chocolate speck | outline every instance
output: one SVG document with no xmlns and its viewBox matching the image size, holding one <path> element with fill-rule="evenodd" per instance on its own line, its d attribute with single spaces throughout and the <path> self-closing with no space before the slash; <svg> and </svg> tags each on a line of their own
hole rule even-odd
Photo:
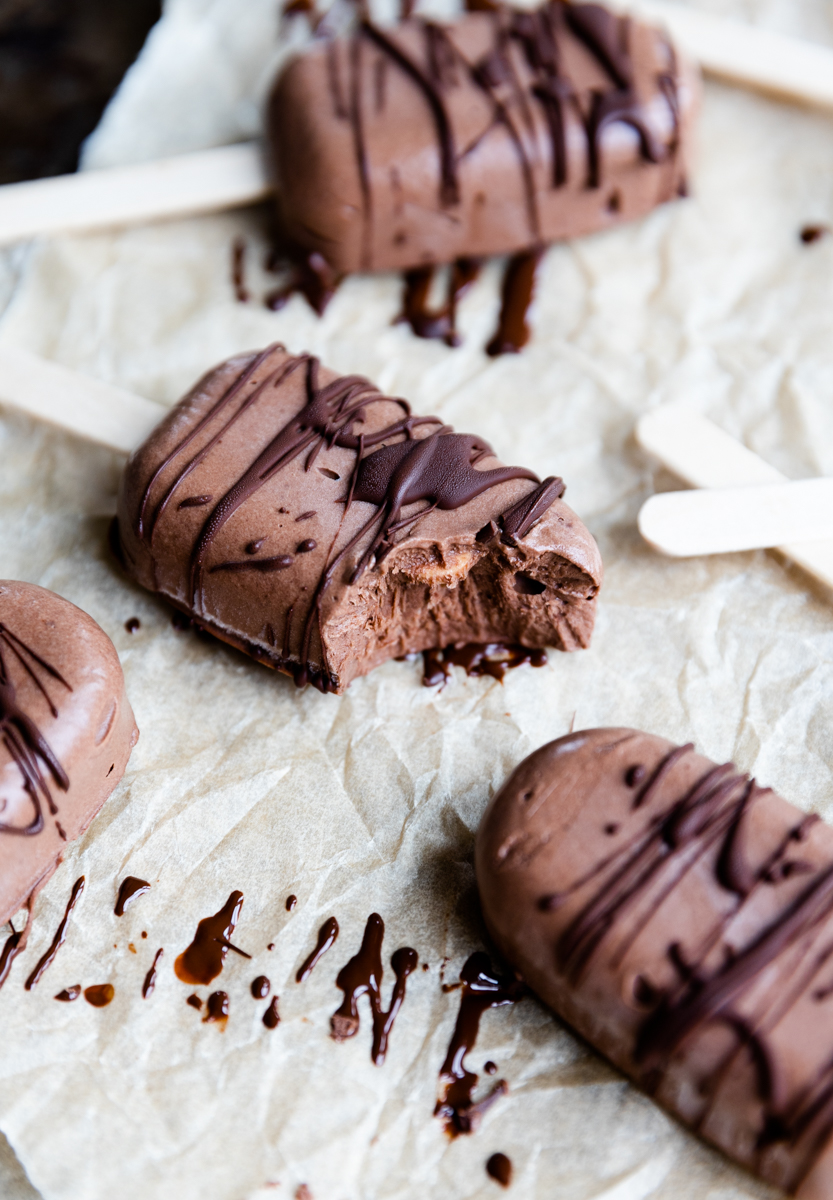
<svg viewBox="0 0 833 1200">
<path fill-rule="evenodd" d="M 305 540 L 298 544 L 296 552 L 299 553 L 306 553 L 315 550 L 317 546 L 317 542 L 313 539 L 305 539 Z"/>
<path fill-rule="evenodd" d="M 202 1001 L 200 997 L 195 994 L 191 994 L 187 999 L 186 1003 L 193 1008 L 199 1011 L 202 1007 Z"/>
<path fill-rule="evenodd" d="M 290 894 L 287 898 L 285 903 L 285 907 L 287 912 L 291 912 L 295 907 L 297 903 L 297 898 L 294 894 Z"/>
<path fill-rule="evenodd" d="M 82 989 L 80 983 L 65 989 L 55 995 L 54 999 L 63 1002 L 71 1002 L 77 1000 L 81 994 Z"/>
<path fill-rule="evenodd" d="M 248 555 L 253 555 L 257 553 L 266 541 L 266 537 L 262 537 L 246 544 L 245 549 L 245 553 Z"/>
<path fill-rule="evenodd" d="M 125 628 L 128 633 L 132 634 L 140 628 L 140 621 L 138 617 L 130 617 L 125 623 Z"/>
<path fill-rule="evenodd" d="M 488 1160 L 486 1166 L 487 1174 L 504 1188 L 509 1188 L 512 1177 L 512 1166 L 511 1161 L 504 1153 L 495 1153 Z"/>
<path fill-rule="evenodd" d="M 827 225 L 819 224 L 811 224 L 803 227 L 800 232 L 800 239 L 803 244 L 808 245 L 817 242 L 830 233 L 830 229 Z"/>
</svg>

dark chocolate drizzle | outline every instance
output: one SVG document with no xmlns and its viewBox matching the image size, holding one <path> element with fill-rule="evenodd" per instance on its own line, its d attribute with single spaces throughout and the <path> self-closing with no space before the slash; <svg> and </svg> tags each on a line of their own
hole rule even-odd
<svg viewBox="0 0 833 1200">
<path fill-rule="evenodd" d="M 269 1004 L 263 1014 L 262 1021 L 265 1027 L 270 1030 L 274 1030 L 280 1022 L 280 1016 L 278 1007 L 279 997 L 275 995 Z"/>
<path fill-rule="evenodd" d="M 693 746 L 672 749 L 640 786 L 632 807 L 646 810 L 647 824 L 564 893 L 547 898 L 549 910 L 559 907 L 568 897 L 592 885 L 590 895 L 557 939 L 556 962 L 573 986 L 581 982 L 590 963 L 626 911 L 641 912 L 635 928 L 613 954 L 619 963 L 656 909 L 691 869 L 704 861 L 711 862 L 716 881 L 735 901 L 697 951 L 685 955 L 677 943 L 667 948 L 678 981 L 663 991 L 644 981 L 643 999 L 650 1009 L 639 1030 L 634 1055 L 638 1080 L 650 1093 L 659 1089 L 671 1060 L 695 1039 L 718 1026 L 732 1034 L 732 1048 L 701 1086 L 703 1106 L 695 1127 L 702 1128 L 715 1104 L 721 1086 L 743 1054 L 753 1067 L 761 1115 L 757 1152 L 759 1161 L 775 1149 L 782 1186 L 794 1192 L 833 1133 L 833 1060 L 820 1061 L 814 1075 L 788 1093 L 771 1040 L 772 1031 L 813 987 L 833 953 L 830 932 L 833 915 L 833 864 L 814 868 L 794 853 L 819 819 L 812 814 L 797 822 L 763 861 L 750 861 L 744 841 L 744 820 L 766 790 L 728 764 L 710 768 L 683 794 L 652 812 L 659 788 Z M 715 952 L 731 924 L 742 920 L 750 900 L 764 888 L 776 888 L 794 879 L 807 879 L 800 889 L 792 887 L 780 910 L 742 947 L 732 946 L 715 966 Z M 644 900 L 649 893 L 654 897 L 646 914 Z"/>
<path fill-rule="evenodd" d="M 498 1081 L 489 1093 L 477 1103 L 472 1096 L 478 1080 L 477 1074 L 468 1070 L 465 1064 L 466 1055 L 473 1049 L 477 1038 L 481 1016 L 490 1008 L 511 1004 L 522 998 L 525 993 L 524 985 L 511 976 L 503 977 L 496 973 L 486 952 L 477 952 L 469 957 L 460 974 L 462 985 L 459 1012 L 446 1057 L 440 1070 L 440 1088 L 434 1114 L 442 1119 L 445 1130 L 452 1137 L 473 1132 L 489 1107 L 509 1089 L 505 1080 Z"/>
<path fill-rule="evenodd" d="M 518 353 L 528 342 L 531 333 L 526 318 L 533 298 L 536 274 L 543 253 L 542 249 L 532 249 L 513 256 L 507 263 L 502 286 L 501 306 L 497 330 L 487 346 L 486 351 L 491 358 L 508 353 Z"/>
<path fill-rule="evenodd" d="M 120 887 L 114 911 L 116 916 L 122 916 L 135 900 L 149 891 L 151 886 L 148 882 L 136 877 L 129 876 L 124 879 Z"/>
<path fill-rule="evenodd" d="M 112 984 L 107 983 L 87 987 L 84 991 L 84 998 L 92 1007 L 101 1008 L 110 1004 L 113 999 L 115 994 L 115 990 Z"/>
<path fill-rule="evenodd" d="M 51 776 L 55 785 L 65 792 L 69 789 L 69 779 L 35 722 L 18 704 L 16 687 L 11 678 L 10 663 L 15 660 L 45 699 L 53 718 L 57 718 L 58 712 L 55 702 L 47 689 L 47 682 L 51 679 L 71 693 L 72 688 L 58 671 L 21 640 L 4 624 L 0 622 L 0 740 L 20 772 L 23 786 L 32 804 L 33 815 L 28 825 L 20 826 L 0 821 L 0 833 L 21 836 L 31 836 L 40 833 L 45 826 L 43 802 L 53 818 L 58 812 L 46 777 Z M 0 812 L 6 805 L 0 799 Z"/>
<path fill-rule="evenodd" d="M 74 884 L 63 916 L 54 935 L 49 947 L 42 956 L 25 982 L 25 990 L 29 991 L 40 979 L 52 963 L 58 951 L 65 941 L 70 916 L 85 886 L 85 878 L 82 874 Z"/>
<path fill-rule="evenodd" d="M 203 1019 L 203 1023 L 218 1023 L 225 1027 L 229 1014 L 229 996 L 225 991 L 219 990 L 214 992 L 208 997 L 206 1014 Z"/>
<path fill-rule="evenodd" d="M 72 1002 L 78 999 L 82 992 L 82 988 L 80 984 L 76 984 L 64 989 L 55 995 L 54 999 L 61 1002 Z"/>
<path fill-rule="evenodd" d="M 157 970 L 159 961 L 163 954 L 163 948 L 160 947 L 155 954 L 152 964 L 145 977 L 142 988 L 142 995 L 143 999 L 148 999 L 155 989 L 157 978 Z"/>
<path fill-rule="evenodd" d="M 266 976 L 260 975 L 253 980 L 250 988 L 252 996 L 256 999 L 264 999 L 268 996 L 271 989 L 271 985 L 269 980 Z"/>
<path fill-rule="evenodd" d="M 486 1170 L 487 1174 L 504 1188 L 508 1188 L 512 1180 L 512 1164 L 508 1156 L 498 1151 L 488 1159 L 486 1165 Z"/>
<path fill-rule="evenodd" d="M 292 555 L 248 558 L 206 567 L 213 542 L 232 516 L 282 469 L 303 456 L 305 470 L 311 470 L 322 449 L 335 446 L 356 451 L 355 464 L 341 501 L 345 516 L 354 502 L 369 503 L 375 510 L 345 546 L 329 556 L 303 617 L 299 657 L 288 659 L 291 611 L 287 614 L 283 656 L 245 645 L 246 651 L 293 676 L 298 687 L 309 682 L 326 693 L 335 685 L 327 671 L 310 663 L 310 648 L 325 591 L 341 568 L 353 585 L 373 562 L 378 563 L 394 548 L 396 535 L 435 509 L 455 510 L 501 482 L 527 478 L 538 487 L 497 520 L 505 539 L 521 537 L 563 491 L 562 481 L 550 479 L 541 484 L 534 473 L 521 467 L 503 467 L 485 471 L 476 469 L 480 461 L 494 453 L 488 443 L 472 435 L 455 434 L 436 417 L 414 417 L 404 399 L 383 396 L 362 376 L 344 376 L 320 387 L 318 360 L 310 356 L 290 357 L 273 370 L 256 375 L 277 347 L 272 346 L 257 356 L 159 465 L 146 487 L 139 508 L 137 535 L 152 546 L 155 529 L 181 486 L 241 416 L 269 389 L 279 387 L 294 371 L 304 371 L 306 403 L 273 437 L 230 489 L 213 504 L 192 547 L 189 566 L 189 603 L 198 621 L 212 628 L 204 613 L 204 577 L 215 572 L 268 572 L 292 568 Z M 401 409 L 401 418 L 373 433 L 357 432 L 372 404 L 393 403 Z M 153 505 L 150 494 L 163 472 L 180 458 L 176 473 Z M 214 430 L 204 446 L 186 460 L 183 456 L 196 437 L 213 425 Z M 352 565 L 345 561 L 365 537 L 371 540 Z M 403 519 L 402 508 L 419 503 L 425 507 Z M 255 385 L 246 393 L 245 386 L 255 378 Z"/>
<path fill-rule="evenodd" d="M 199 921 L 193 942 L 175 959 L 174 970 L 180 981 L 191 984 L 210 984 L 222 971 L 228 949 L 234 949 L 229 940 L 234 932 L 243 903 L 243 892 L 233 891 L 225 904 L 216 914 Z"/>
<path fill-rule="evenodd" d="M 267 294 L 264 305 L 272 311 L 278 311 L 284 307 L 295 293 L 303 295 L 316 315 L 322 316 L 336 292 L 343 278 L 335 273 L 323 256 L 316 252 L 306 253 L 292 249 L 291 253 L 290 274 L 288 282 Z M 277 269 L 282 253 L 276 250 L 269 265 L 273 270 Z"/>
<path fill-rule="evenodd" d="M 457 305 L 480 274 L 480 264 L 473 259 L 460 258 L 450 266 L 445 303 L 438 309 L 429 308 L 429 297 L 436 269 L 433 265 L 418 267 L 405 272 L 401 314 L 395 319 L 395 323 L 407 322 L 415 335 L 420 338 L 441 340 L 453 348 L 461 343 L 456 327 Z"/>
<path fill-rule="evenodd" d="M 383 972 L 381 953 L 384 936 L 384 922 L 379 914 L 372 912 L 367 921 L 360 950 L 339 972 L 335 982 L 344 995 L 343 1002 L 331 1019 L 331 1037 L 340 1042 L 356 1035 L 360 1026 L 358 1000 L 366 995 L 370 1004 L 373 1026 L 371 1058 L 375 1065 L 380 1066 L 384 1063 L 391 1031 L 406 994 L 406 980 L 419 964 L 416 951 L 409 947 L 397 948 L 390 961 L 396 978 L 388 1011 L 382 1009 L 381 989 Z"/>
<path fill-rule="evenodd" d="M 15 958 L 25 949 L 31 925 L 31 910 L 34 897 L 30 896 L 26 906 L 26 918 L 22 929 L 16 930 L 11 920 L 8 922 L 11 932 L 0 951 L 0 988 L 4 984 L 9 976 Z"/>
<path fill-rule="evenodd" d="M 337 920 L 333 915 L 323 923 L 319 930 L 316 945 L 296 973 L 296 982 L 300 983 L 306 981 L 322 957 L 333 945 L 339 935 L 339 926 Z"/>
<path fill-rule="evenodd" d="M 423 652 L 423 685 L 427 687 L 442 686 L 452 677 L 451 666 L 456 665 L 464 668 L 468 677 L 489 676 L 501 682 L 504 678 L 507 670 L 528 664 L 534 667 L 544 667 L 548 661 L 545 649 L 525 647 L 517 644 L 496 642 L 457 644 L 443 648 L 433 648 Z"/>
<path fill-rule="evenodd" d="M 297 898 L 294 894 L 290 894 L 287 898 L 285 902 L 285 908 L 287 912 L 291 912 L 295 907 L 297 903 Z"/>
</svg>

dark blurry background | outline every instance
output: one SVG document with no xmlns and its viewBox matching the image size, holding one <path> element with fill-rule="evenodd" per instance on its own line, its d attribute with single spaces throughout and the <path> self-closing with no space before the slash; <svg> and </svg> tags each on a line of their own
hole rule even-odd
<svg viewBox="0 0 833 1200">
<path fill-rule="evenodd" d="M 75 171 L 81 143 L 95 126 L 112 93 L 139 52 L 152 25 L 160 16 L 161 0 L 0 0 L 0 184 Z"/>
</svg>

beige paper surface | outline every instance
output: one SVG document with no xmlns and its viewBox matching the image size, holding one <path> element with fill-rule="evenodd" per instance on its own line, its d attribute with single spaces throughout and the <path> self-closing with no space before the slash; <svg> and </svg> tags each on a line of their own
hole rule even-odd
<svg viewBox="0 0 833 1200">
<path fill-rule="evenodd" d="M 771 1194 L 677 1126 L 532 1000 L 486 1014 L 471 1067 L 494 1060 L 511 1087 L 473 1136 L 449 1142 L 432 1114 L 437 1078 L 459 1002 L 439 986 L 444 955 L 450 980 L 482 941 L 472 870 L 473 834 L 488 798 L 522 756 L 571 726 L 638 725 L 736 762 L 801 806 L 833 817 L 833 608 L 765 553 L 680 562 L 659 559 L 637 537 L 634 517 L 648 493 L 673 481 L 656 473 L 631 441 L 634 418 L 652 404 L 676 398 L 711 417 L 792 478 L 833 471 L 833 237 L 805 247 L 796 236 L 802 224 L 833 219 L 833 121 L 712 85 L 707 88 L 693 198 L 628 229 L 550 250 L 543 268 L 531 346 L 520 356 L 491 361 L 482 354 L 498 308 L 499 264 L 491 264 L 460 308 L 464 346 L 455 352 L 393 326 L 401 286 L 395 277 L 349 279 L 321 321 L 297 297 L 279 314 L 234 302 L 229 278 L 230 240 L 248 237 L 251 292 L 264 293 L 265 214 L 256 211 L 47 242 L 7 253 L 0 264 L 0 338 L 169 404 L 211 363 L 278 338 L 342 371 L 361 371 L 417 408 L 489 437 L 502 457 L 567 479 L 568 499 L 598 537 L 607 569 L 593 649 L 510 674 L 504 685 L 456 676 L 441 694 L 422 688 L 417 663 L 389 663 L 339 698 L 302 691 L 230 650 L 175 631 L 166 608 L 127 583 L 108 559 L 104 538 L 118 478 L 118 459 L 7 412 L 0 414 L 0 573 L 49 586 L 89 611 L 115 640 L 142 735 L 123 783 L 38 899 L 31 942 L 0 994 L 0 1128 L 44 1200 L 264 1200 L 308 1185 L 316 1200 L 495 1196 L 484 1162 L 499 1149 L 514 1161 L 516 1195 L 564 1200 L 734 1200 Z M 275 59 L 273 2 L 174 2 L 87 153 L 95 165 L 251 134 L 268 64 Z M 409 943 L 431 967 L 412 976 L 384 1067 L 372 1066 L 366 1002 L 359 1036 L 340 1046 L 328 1038 L 338 968 L 357 950 L 367 915 L 377 910 L 388 925 L 383 958 Z M 236 887 L 246 896 L 235 942 L 254 956 L 250 963 L 232 954 L 215 986 L 230 993 L 228 1028 L 202 1024 L 172 966 L 201 918 L 216 911 Z M 833 23 L 824 0 L 737 2 L 719 9 L 833 40 Z M 88 881 L 56 963 L 28 995 L 22 982 L 51 937 L 76 876 Z M 303 986 L 293 976 L 330 913 L 342 926 L 338 943 Z M 53 1002 L 61 987 L 112 982 L 117 994 L 107 1009 Z M 281 1026 L 268 1033 L 248 985 L 264 972 L 280 996 Z M 122 919 L 112 915 L 119 880 L 132 873 L 153 884 Z M 158 946 L 165 948 L 154 996 L 141 999 L 142 979 Z M 3 1195 L 33 1195 L 9 1173 Z"/>
</svg>

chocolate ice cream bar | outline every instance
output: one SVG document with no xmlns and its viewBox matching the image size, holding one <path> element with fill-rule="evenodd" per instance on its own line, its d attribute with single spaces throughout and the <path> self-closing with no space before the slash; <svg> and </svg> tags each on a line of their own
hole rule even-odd
<svg viewBox="0 0 833 1200">
<path fill-rule="evenodd" d="M 125 692 L 121 667 L 113 644 L 93 619 L 69 602 L 38 586 L 0 579 L 0 925 L 10 919 L 54 870 L 67 844 L 82 834 L 122 777 L 138 732 Z"/>
<path fill-rule="evenodd" d="M 350 37 L 318 40 L 286 66 L 272 91 L 268 120 L 283 227 L 301 247 L 321 255 L 335 272 L 398 269 L 513 252 L 607 228 L 642 215 L 685 191 L 698 86 L 696 74 L 660 30 L 597 5 L 552 1 L 528 12 L 489 3 L 449 24 L 417 16 L 385 29 L 364 18 Z"/>
<path fill-rule="evenodd" d="M 486 923 L 499 948 L 539 996 L 671 1112 L 757 1174 L 806 1200 L 833 1195 L 833 829 L 727 765 L 719 766 L 686 746 L 628 729 L 595 729 L 560 738 L 527 757 L 492 801 L 477 836 L 476 870 Z"/>
<path fill-rule="evenodd" d="M 502 465 L 482 438 L 458 434 L 434 417 L 414 416 L 405 400 L 385 396 L 361 376 L 339 376 L 308 355 L 292 356 L 281 346 L 228 360 L 204 377 L 129 460 L 122 481 L 118 513 L 120 549 L 127 572 L 144 587 L 163 595 L 212 633 L 260 661 L 326 691 L 340 692 L 355 678 L 393 656 L 460 643 L 501 641 L 569 650 L 589 644 L 602 569 L 596 542 L 561 498 L 565 485 L 555 476 L 541 482 L 530 470 Z"/>
</svg>

